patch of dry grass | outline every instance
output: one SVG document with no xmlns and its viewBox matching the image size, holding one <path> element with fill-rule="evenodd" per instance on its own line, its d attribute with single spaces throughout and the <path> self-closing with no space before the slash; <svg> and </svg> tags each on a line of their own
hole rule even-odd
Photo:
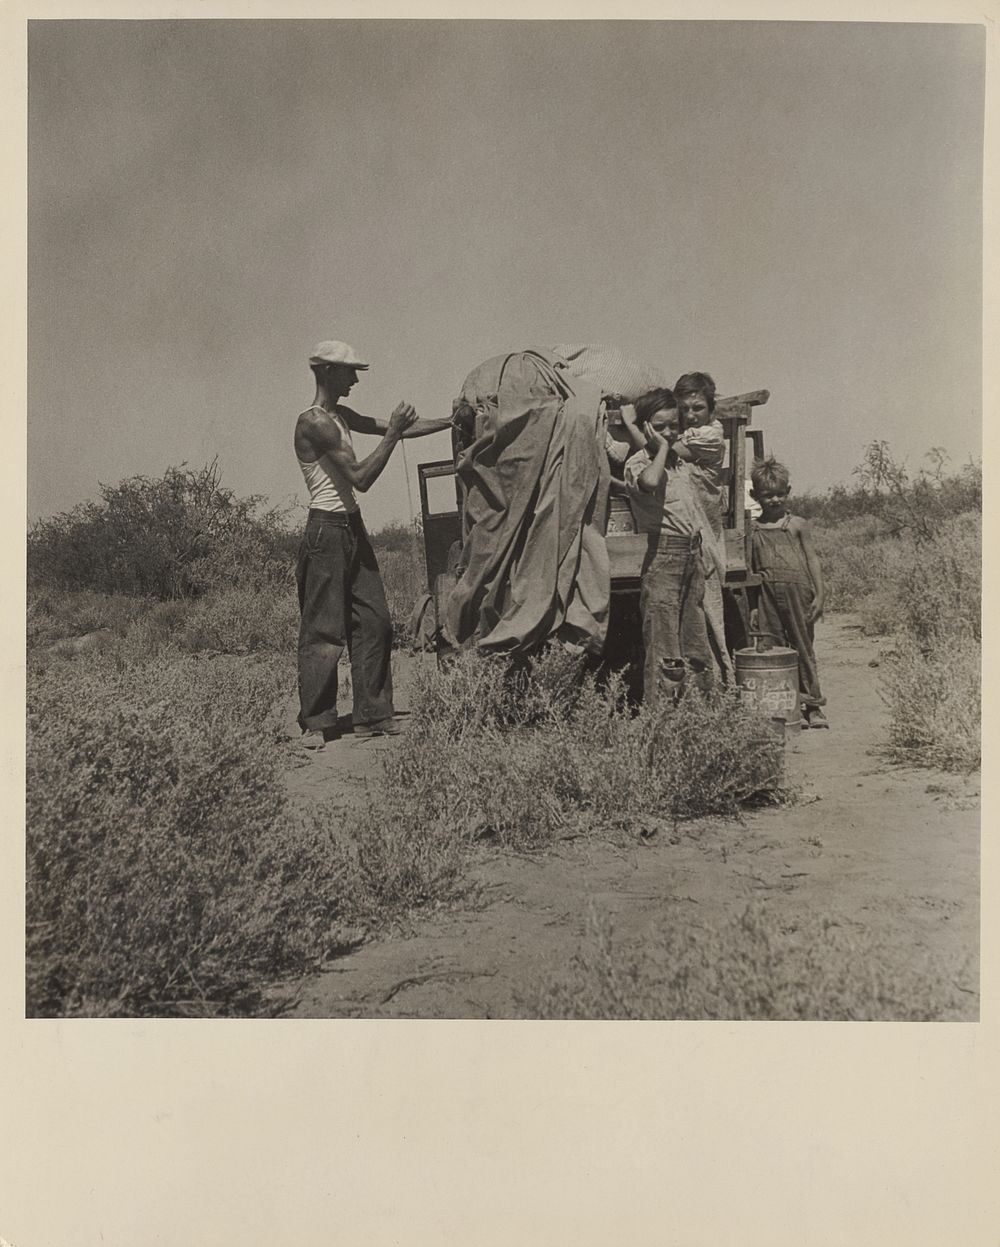
<svg viewBox="0 0 1000 1247">
<path fill-rule="evenodd" d="M 567 968 L 536 987 L 523 1001 L 524 1016 L 543 1019 L 615 1020 L 859 1020 L 912 1021 L 957 1020 L 969 1015 L 959 984 L 967 968 L 915 962 L 910 948 L 892 958 L 873 934 L 852 934 L 829 919 L 817 917 L 788 928 L 762 903 L 755 904 L 717 930 L 664 924 L 640 942 L 617 942 L 610 917 L 590 911 L 586 940 Z"/>
<path fill-rule="evenodd" d="M 940 640 L 922 652 L 914 645 L 903 645 L 887 657 L 883 665 L 881 690 L 890 712 L 888 751 L 898 761 L 956 772 L 971 772 L 979 767 L 981 759 L 981 646 L 974 638 L 960 635 Z"/>
<path fill-rule="evenodd" d="M 781 753 L 765 721 L 731 694 L 688 695 L 676 706 L 632 714 L 619 680 L 601 687 L 576 658 L 554 647 L 526 670 L 511 671 L 501 659 L 464 655 L 443 670 L 423 670 L 414 682 L 412 727 L 386 762 L 386 789 L 391 806 L 374 810 L 371 817 L 380 826 L 404 817 L 416 843 L 425 837 L 440 843 L 447 860 L 480 839 L 518 850 L 538 849 L 564 834 L 615 832 L 648 817 L 671 819 L 735 813 L 747 798 L 779 785 Z M 393 842 L 387 831 L 376 832 L 374 823 L 361 832 L 384 846 Z M 393 878 L 400 872 L 380 859 L 380 876 Z"/>
<path fill-rule="evenodd" d="M 394 645 L 398 648 L 408 647 L 414 639 L 411 630 L 410 621 L 414 606 L 420 596 L 426 592 L 426 574 L 422 553 L 414 546 L 410 548 L 377 550 L 377 558 L 393 627 Z"/>
<path fill-rule="evenodd" d="M 975 511 L 943 521 L 933 538 L 918 540 L 910 533 L 889 537 L 875 517 L 854 518 L 832 528 L 816 528 L 816 543 L 827 583 L 827 609 L 858 612 L 869 635 L 882 635 L 904 629 L 923 643 L 943 636 L 966 635 L 981 636 L 981 515 Z"/>
<path fill-rule="evenodd" d="M 46 590 L 29 596 L 27 640 L 34 661 L 44 661 L 43 652 L 50 649 L 65 656 L 80 651 L 82 642 L 88 649 L 115 650 L 141 661 L 165 650 L 218 654 L 293 653 L 297 642 L 298 606 L 294 590 L 282 586 L 218 587 L 197 598 L 161 599 L 102 594 L 87 590 L 65 591 Z"/>
<path fill-rule="evenodd" d="M 970 771 L 979 766 L 981 753 L 981 514 L 970 512 L 944 519 L 932 536 L 920 539 L 908 532 L 891 538 L 880 532 L 880 522 L 872 517 L 856 518 L 816 535 L 825 571 L 829 578 L 831 607 L 857 611 L 868 634 L 894 637 L 894 646 L 882 665 L 881 691 L 890 712 L 888 752 L 899 761 L 953 771 Z"/>
</svg>

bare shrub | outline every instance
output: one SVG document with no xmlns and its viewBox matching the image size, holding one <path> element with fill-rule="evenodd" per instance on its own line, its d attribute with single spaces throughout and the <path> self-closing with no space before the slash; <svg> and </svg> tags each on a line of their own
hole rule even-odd
<svg viewBox="0 0 1000 1247">
<path fill-rule="evenodd" d="M 872 514 L 877 515 L 890 533 L 909 531 L 919 540 L 932 540 L 941 525 L 954 516 L 970 510 L 982 510 L 982 465 L 971 460 L 958 475 L 948 476 L 945 471 L 949 456 L 941 447 L 932 448 L 925 457 L 931 465 L 911 476 L 904 464 L 897 462 L 887 442 L 879 440 L 868 444 L 862 463 L 854 469 L 861 486 L 859 492 L 869 500 Z"/>
<path fill-rule="evenodd" d="M 786 926 L 760 901 L 718 929 L 668 924 L 653 929 L 641 943 L 618 944 L 610 918 L 590 911 L 586 939 L 566 970 L 553 975 L 524 999 L 524 1016 L 545 1019 L 617 1020 L 871 1020 L 916 1021 L 960 1019 L 968 1015 L 955 984 L 956 967 L 914 961 L 912 948 L 901 949 L 893 956 L 872 933 L 850 934 L 826 916 Z"/>
<path fill-rule="evenodd" d="M 352 836 L 357 867 L 355 909 L 369 920 L 381 924 L 411 909 L 464 895 L 469 887 L 466 875 L 473 838 L 469 829 L 446 808 L 436 809 L 426 786 L 415 792 L 394 788 L 389 776 L 389 784 L 357 819 Z M 396 771 L 390 763 L 386 769 Z"/>
</svg>

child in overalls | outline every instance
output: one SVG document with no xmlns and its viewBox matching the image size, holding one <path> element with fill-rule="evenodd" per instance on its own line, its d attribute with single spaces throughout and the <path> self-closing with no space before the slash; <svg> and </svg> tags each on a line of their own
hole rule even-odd
<svg viewBox="0 0 1000 1247">
<path fill-rule="evenodd" d="M 751 475 L 753 497 L 762 509 L 754 524 L 752 540 L 753 568 L 761 577 L 758 602 L 758 629 L 795 649 L 798 654 L 800 697 L 807 727 L 822 728 L 830 726 L 821 708 L 826 703 L 820 689 L 813 639 L 815 622 L 822 616 L 825 596 L 822 570 L 812 542 L 808 521 L 787 512 L 786 503 L 790 491 L 788 469 L 771 457 L 755 464 Z"/>
</svg>

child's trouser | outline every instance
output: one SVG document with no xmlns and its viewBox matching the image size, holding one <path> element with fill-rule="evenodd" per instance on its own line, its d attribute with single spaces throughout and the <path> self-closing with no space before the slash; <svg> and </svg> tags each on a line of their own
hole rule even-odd
<svg viewBox="0 0 1000 1247">
<path fill-rule="evenodd" d="M 798 583 L 765 581 L 760 587 L 758 606 L 758 629 L 784 641 L 798 653 L 800 699 L 807 708 L 825 705 L 826 698 L 821 694 L 813 642 L 814 632 L 813 624 L 807 622 L 806 613 L 814 598 L 813 589 Z"/>
<path fill-rule="evenodd" d="M 700 538 L 662 537 L 643 574 L 640 595 L 640 606 L 645 654 L 643 671 L 644 701 L 648 706 L 656 703 L 660 687 L 663 664 L 683 659 L 692 660 L 691 665 L 702 673 L 698 683 L 711 684 L 715 660 L 709 641 L 704 606 L 705 575 L 700 548 Z"/>
</svg>

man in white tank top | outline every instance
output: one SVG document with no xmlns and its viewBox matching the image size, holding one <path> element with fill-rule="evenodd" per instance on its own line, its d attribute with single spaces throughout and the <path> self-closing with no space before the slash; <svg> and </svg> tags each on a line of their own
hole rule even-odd
<svg viewBox="0 0 1000 1247">
<path fill-rule="evenodd" d="M 298 557 L 297 578 L 301 620 L 298 646 L 299 720 L 307 747 L 316 749 L 337 736 L 337 666 L 345 647 L 349 652 L 352 674 L 354 735 L 359 738 L 399 732 L 392 701 L 391 661 L 392 627 L 378 566 L 360 515 L 355 492 L 365 492 L 381 474 L 400 438 L 426 435 L 449 428 L 452 418 L 419 421 L 410 403 L 399 403 L 387 422 L 361 415 L 341 404 L 367 365 L 347 343 L 327 341 L 318 344 L 308 359 L 317 384 L 313 404 L 298 416 L 294 436 L 295 452 L 310 494 L 310 510 Z M 368 457 L 358 460 L 353 447 L 351 432 L 380 435 L 382 439 Z"/>
</svg>

